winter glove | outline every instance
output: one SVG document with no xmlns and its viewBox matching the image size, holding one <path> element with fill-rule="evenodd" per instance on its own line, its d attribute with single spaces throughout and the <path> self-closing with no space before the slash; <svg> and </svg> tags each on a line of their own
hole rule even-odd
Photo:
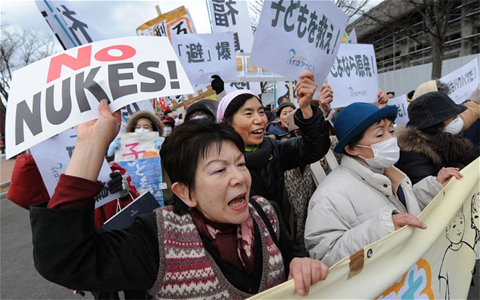
<svg viewBox="0 0 480 300">
<path fill-rule="evenodd" d="M 120 148 L 121 144 L 120 143 L 120 137 L 117 137 L 111 142 L 107 151 L 107 156 L 112 156 L 114 155 L 116 150 Z"/>
<path fill-rule="evenodd" d="M 215 90 L 216 94 L 219 94 L 223 92 L 224 90 L 224 81 L 217 75 L 213 75 L 210 77 L 214 79 L 213 80 L 211 83 L 212 89 Z"/>
<path fill-rule="evenodd" d="M 120 198 L 125 198 L 129 193 L 129 189 L 128 184 L 126 181 L 119 172 L 113 172 L 109 174 L 111 179 L 107 182 L 107 186 L 110 193 L 114 193 L 119 192 L 120 194 Z"/>
</svg>

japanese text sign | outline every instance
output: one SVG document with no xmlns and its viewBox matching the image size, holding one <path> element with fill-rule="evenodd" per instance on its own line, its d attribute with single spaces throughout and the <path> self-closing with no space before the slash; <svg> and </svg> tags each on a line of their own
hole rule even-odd
<svg viewBox="0 0 480 300">
<path fill-rule="evenodd" d="M 315 74 L 315 81 L 322 82 L 326 78 L 337 53 L 346 26 L 347 18 L 343 12 L 331 1 L 287 1 L 281 0 L 273 1 L 269 0 L 264 3 L 251 55 L 252 64 L 290 78 L 297 78 L 301 73 L 309 71 Z"/>
<path fill-rule="evenodd" d="M 210 0 L 208 1 L 211 17 L 211 26 L 215 33 L 228 32 L 232 32 L 234 35 L 235 50 L 244 53 L 250 53 L 253 42 L 253 35 L 248 10 L 247 1 L 239 0 Z"/>
<path fill-rule="evenodd" d="M 407 124 L 409 120 L 408 113 L 408 104 L 407 97 L 404 93 L 403 95 L 388 100 L 388 105 L 393 105 L 397 106 L 398 110 L 397 115 L 395 122 L 396 125 L 403 125 Z"/>
<path fill-rule="evenodd" d="M 49 194 L 52 198 L 59 179 L 60 175 L 65 173 L 67 167 L 76 144 L 76 139 L 77 133 L 75 129 L 69 129 L 41 143 L 36 145 L 30 149 Z M 102 190 L 95 198 L 95 208 L 99 207 L 119 197 L 119 192 L 112 194 L 108 191 L 108 187 L 104 186 Z M 104 160 L 97 180 L 105 184 L 110 180 L 109 174 L 112 172 L 106 160 Z"/>
<path fill-rule="evenodd" d="M 92 23 L 84 19 L 68 1 L 60 1 L 36 0 L 35 2 L 39 10 L 52 30 L 64 49 L 68 49 L 93 42 L 104 40 L 105 36 L 94 27 Z"/>
<path fill-rule="evenodd" d="M 341 45 L 327 79 L 334 93 L 334 101 L 331 105 L 334 107 L 343 107 L 355 102 L 377 102 L 378 81 L 376 65 L 375 53 L 372 45 L 366 44 L 353 44 L 343 43 Z"/>
<path fill-rule="evenodd" d="M 146 22 L 138 27 L 136 31 L 138 36 L 158 36 L 163 37 L 167 36 L 170 40 L 172 36 L 196 33 L 193 21 L 188 11 L 183 5 L 179 7 L 166 13 L 160 15 L 153 19 Z"/>
<path fill-rule="evenodd" d="M 215 74 L 220 76 L 224 80 L 233 80 L 237 77 L 233 35 L 232 33 L 216 33 L 214 34 L 196 34 L 172 36 L 172 45 L 181 63 L 185 70 L 190 81 L 193 85 L 204 84 L 209 84 L 212 80 L 211 76 Z"/>
<path fill-rule="evenodd" d="M 168 39 L 159 37 L 128 37 L 101 41 L 68 50 L 64 52 L 38 61 L 15 72 L 13 76 L 7 110 L 7 128 L 6 133 L 8 158 L 62 131 L 81 123 L 98 117 L 98 103 L 103 99 L 109 100 L 110 111 L 115 111 L 128 104 L 149 98 L 194 92 L 187 77 Z"/>
<path fill-rule="evenodd" d="M 132 182 L 139 193 L 150 191 L 160 205 L 164 204 L 162 189 L 166 188 L 166 184 L 163 183 L 160 157 L 158 151 L 155 147 L 158 139 L 163 143 L 164 137 L 159 137 L 158 132 L 124 133 L 119 134 L 121 146 L 115 153 L 115 161 L 130 173 Z"/>
<path fill-rule="evenodd" d="M 451 73 L 441 78 L 440 81 L 447 84 L 449 88 L 449 95 L 458 105 L 469 99 L 471 95 L 475 90 L 480 82 L 479 71 L 479 66 L 478 59 L 476 58 L 470 62 L 462 67 Z"/>
</svg>

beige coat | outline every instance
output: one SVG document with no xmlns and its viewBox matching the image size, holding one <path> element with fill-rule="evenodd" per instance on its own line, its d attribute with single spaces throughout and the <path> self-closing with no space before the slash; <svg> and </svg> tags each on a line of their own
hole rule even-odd
<svg viewBox="0 0 480 300">
<path fill-rule="evenodd" d="M 331 266 L 342 258 L 350 255 L 367 245 L 378 240 L 394 231 L 394 225 L 392 219 L 393 212 L 414 214 L 418 215 L 421 211 L 443 187 L 432 175 L 427 177 L 412 187 L 410 179 L 402 172 L 394 167 L 384 170 L 389 177 L 374 172 L 369 168 L 355 159 L 348 156 L 343 156 L 341 164 L 328 175 L 317 188 L 310 201 L 305 231 L 305 243 L 311 257 L 322 261 Z M 397 198 L 392 189 L 392 182 L 394 186 L 401 185 L 406 199 L 407 209 Z"/>
</svg>

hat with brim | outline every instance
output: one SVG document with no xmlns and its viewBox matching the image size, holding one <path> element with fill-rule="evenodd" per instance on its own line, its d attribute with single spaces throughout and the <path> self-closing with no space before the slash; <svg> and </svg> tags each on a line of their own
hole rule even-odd
<svg viewBox="0 0 480 300">
<path fill-rule="evenodd" d="M 358 136 L 376 122 L 386 118 L 392 119 L 392 121 L 396 119 L 397 115 L 397 107 L 392 105 L 380 109 L 375 105 L 368 103 L 354 103 L 341 110 L 335 119 L 334 126 L 335 133 L 338 139 L 338 142 L 334 149 L 338 153 L 345 153 L 344 147 L 349 144 L 351 140 Z"/>
<path fill-rule="evenodd" d="M 424 94 L 412 101 L 407 110 L 408 112 L 409 120 L 407 126 L 419 129 L 423 129 L 431 127 L 460 114 L 467 109 L 465 106 L 456 104 L 449 96 L 441 92 L 431 92 Z"/>
</svg>

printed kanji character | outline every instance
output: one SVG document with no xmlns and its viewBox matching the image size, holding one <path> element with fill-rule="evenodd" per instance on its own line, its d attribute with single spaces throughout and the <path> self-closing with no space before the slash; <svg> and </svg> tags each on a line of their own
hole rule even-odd
<svg viewBox="0 0 480 300">
<path fill-rule="evenodd" d="M 218 56 L 218 60 L 230 60 L 232 56 L 231 55 L 230 46 L 229 42 L 218 42 L 216 46 L 216 48 Z"/>
<path fill-rule="evenodd" d="M 74 18 L 73 16 L 76 15 L 76 12 L 68 9 L 64 4 L 60 6 L 64 9 L 63 10 L 62 14 L 67 18 L 72 21 L 72 25 L 69 28 L 74 37 L 78 44 L 83 44 L 78 37 L 76 33 L 78 29 L 89 44 L 93 41 L 86 30 L 87 27 L 88 29 L 88 25 Z"/>
<path fill-rule="evenodd" d="M 236 25 L 236 20 L 235 15 L 238 15 L 239 11 L 233 8 L 232 4 L 236 4 L 236 1 L 230 0 L 214 0 L 213 5 L 215 24 L 218 26 L 230 27 L 230 20 L 232 25 Z"/>
<path fill-rule="evenodd" d="M 203 57 L 203 48 L 201 44 L 200 43 L 194 44 L 196 43 L 192 43 L 188 45 L 185 46 L 191 51 L 186 51 L 188 58 L 188 63 L 192 63 L 204 62 L 205 60 Z"/>
</svg>

